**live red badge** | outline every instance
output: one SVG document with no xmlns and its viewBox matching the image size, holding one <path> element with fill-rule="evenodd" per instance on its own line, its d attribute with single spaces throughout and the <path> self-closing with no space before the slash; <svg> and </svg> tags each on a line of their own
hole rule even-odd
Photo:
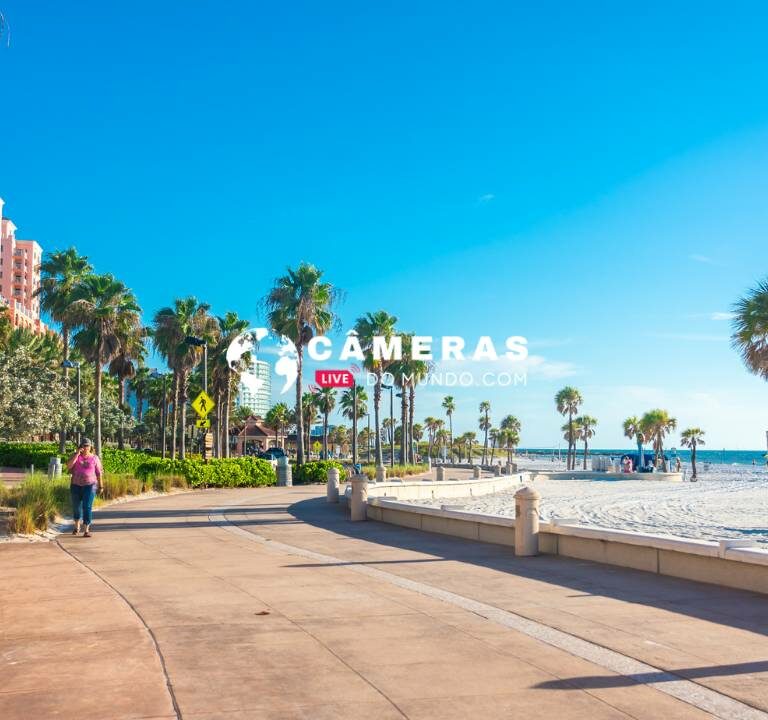
<svg viewBox="0 0 768 720">
<path fill-rule="evenodd" d="M 323 387 L 352 387 L 354 383 L 353 375 L 350 371 L 344 370 L 315 370 L 315 381 L 318 386 Z"/>
</svg>

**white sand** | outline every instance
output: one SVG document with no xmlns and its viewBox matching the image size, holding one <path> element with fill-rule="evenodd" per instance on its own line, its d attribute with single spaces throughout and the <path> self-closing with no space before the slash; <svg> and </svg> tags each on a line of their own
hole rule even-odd
<svg viewBox="0 0 768 720">
<path fill-rule="evenodd" d="M 626 480 L 614 479 L 596 480 L 538 480 L 533 483 L 542 496 L 541 517 L 545 520 L 552 516 L 578 519 L 581 523 L 615 529 L 625 529 L 703 539 L 732 538 L 747 538 L 768 544 L 768 471 L 765 467 L 712 465 L 705 471 L 699 463 L 699 481 L 678 483 L 650 480 Z M 443 502 L 472 511 L 514 516 L 514 489 L 504 492 L 474 499 L 435 500 L 432 504 L 438 505 Z M 520 470 L 532 468 L 551 471 L 564 468 L 563 464 L 540 459 L 536 461 L 517 458 Z M 690 466 L 684 463 L 683 467 L 690 478 Z"/>
</svg>

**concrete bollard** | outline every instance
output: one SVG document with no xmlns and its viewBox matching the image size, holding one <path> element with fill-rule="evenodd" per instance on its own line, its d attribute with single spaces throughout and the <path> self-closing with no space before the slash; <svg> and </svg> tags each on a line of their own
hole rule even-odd
<svg viewBox="0 0 768 720">
<path fill-rule="evenodd" d="M 478 465 L 474 465 L 473 468 L 473 478 L 477 479 L 481 477 L 481 467 Z"/>
<path fill-rule="evenodd" d="M 432 466 L 432 461 L 431 457 L 427 456 L 426 460 L 427 470 L 431 470 Z"/>
<path fill-rule="evenodd" d="M 47 473 L 49 479 L 52 479 L 61 477 L 62 471 L 61 459 L 57 456 L 53 456 L 55 457 L 50 457 L 49 462 Z"/>
<path fill-rule="evenodd" d="M 339 503 L 339 470 L 336 468 L 330 468 L 327 473 L 327 502 L 334 503 Z"/>
<path fill-rule="evenodd" d="M 437 481 L 441 482 L 445 480 L 445 468 L 442 466 L 437 466 L 436 469 L 436 481 Z"/>
<path fill-rule="evenodd" d="M 352 522 L 363 521 L 367 519 L 368 480 L 366 476 L 362 475 L 356 475 L 350 481 L 352 489 L 350 504 L 350 518 Z"/>
<path fill-rule="evenodd" d="M 292 486 L 292 471 L 291 466 L 287 457 L 278 458 L 276 471 L 277 477 L 277 486 Z"/>
<path fill-rule="evenodd" d="M 494 476 L 498 477 L 501 476 L 501 465 L 496 464 L 493 468 Z"/>
<path fill-rule="evenodd" d="M 539 514 L 540 494 L 531 487 L 525 486 L 515 493 L 515 556 L 533 556 L 538 554 Z"/>
<path fill-rule="evenodd" d="M 375 473 L 376 482 L 385 482 L 387 477 L 386 466 L 380 465 L 376 467 Z"/>
</svg>

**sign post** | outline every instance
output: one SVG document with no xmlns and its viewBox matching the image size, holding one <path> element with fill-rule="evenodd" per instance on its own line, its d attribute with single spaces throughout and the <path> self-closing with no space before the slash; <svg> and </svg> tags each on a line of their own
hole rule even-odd
<svg viewBox="0 0 768 720">
<path fill-rule="evenodd" d="M 213 435 L 209 431 L 211 422 L 208 416 L 215 406 L 213 399 L 203 390 L 197 396 L 191 404 L 198 416 L 198 418 L 195 424 L 197 428 L 202 429 L 206 431 L 203 437 L 202 452 L 204 462 L 207 462 L 209 455 L 212 451 L 213 447 Z"/>
</svg>

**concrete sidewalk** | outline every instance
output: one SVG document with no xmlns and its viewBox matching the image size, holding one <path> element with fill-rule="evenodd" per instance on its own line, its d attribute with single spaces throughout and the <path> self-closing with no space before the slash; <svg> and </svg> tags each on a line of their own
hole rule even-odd
<svg viewBox="0 0 768 720">
<path fill-rule="evenodd" d="M 562 718 L 641 718 L 768 717 L 756 707 L 768 711 L 768 601 L 766 597 L 561 558 L 514 558 L 508 549 L 369 522 L 350 524 L 339 509 L 324 502 L 324 488 L 295 487 L 200 492 L 121 504 L 98 511 L 93 539 L 62 537 L 60 545 L 111 585 L 106 585 L 55 546 L 0 547 L 0 572 L 20 594 L 1 600 L 0 716 L 6 720 L 34 717 L 99 718 L 183 717 L 192 719 L 325 718 L 493 718 L 558 716 Z M 606 668 L 598 652 L 592 662 L 540 637 L 557 627 L 576 643 L 579 637 L 653 667 L 633 677 Z M 472 611 L 479 603 L 515 618 L 531 618 L 539 636 L 506 627 L 494 614 Z M 665 683 L 680 688 L 685 701 L 659 690 Z M 694 690 L 702 687 L 714 691 L 702 700 Z M 167 689 L 160 655 L 171 683 Z"/>
</svg>

